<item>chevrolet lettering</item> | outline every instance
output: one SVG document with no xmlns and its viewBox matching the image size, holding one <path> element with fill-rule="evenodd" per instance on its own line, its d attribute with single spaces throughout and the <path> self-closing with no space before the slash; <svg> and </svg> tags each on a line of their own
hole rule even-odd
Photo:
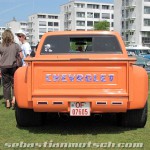
<svg viewBox="0 0 150 150">
<path fill-rule="evenodd" d="M 46 74 L 45 77 L 46 82 L 76 82 L 74 81 L 81 82 L 112 82 L 114 79 L 114 74 L 99 74 L 101 75 L 93 74 L 84 74 L 86 75 L 82 74 Z"/>
</svg>

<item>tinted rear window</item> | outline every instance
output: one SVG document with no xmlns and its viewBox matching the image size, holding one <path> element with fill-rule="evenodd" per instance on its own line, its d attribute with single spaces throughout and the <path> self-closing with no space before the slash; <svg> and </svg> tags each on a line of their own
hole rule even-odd
<svg viewBox="0 0 150 150">
<path fill-rule="evenodd" d="M 59 53 L 90 53 L 111 54 L 118 54 L 122 53 L 122 51 L 118 41 L 116 37 L 112 35 L 102 35 L 96 36 L 98 35 L 75 36 L 62 36 L 58 35 L 60 36 L 48 36 L 45 40 L 43 46 L 42 45 L 41 55 Z"/>
</svg>

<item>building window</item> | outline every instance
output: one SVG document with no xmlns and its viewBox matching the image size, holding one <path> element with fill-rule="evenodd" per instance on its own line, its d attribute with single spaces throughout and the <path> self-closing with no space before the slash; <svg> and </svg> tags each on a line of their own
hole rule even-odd
<svg viewBox="0 0 150 150">
<path fill-rule="evenodd" d="M 23 26 L 27 26 L 27 23 L 20 23 L 22 27 Z"/>
<path fill-rule="evenodd" d="M 93 7 L 92 6 L 94 5 L 91 4 L 87 4 L 87 8 L 92 9 Z"/>
<path fill-rule="evenodd" d="M 109 5 L 102 5 L 102 9 L 108 10 L 109 9 Z"/>
<path fill-rule="evenodd" d="M 110 14 L 108 13 L 102 13 L 102 19 L 110 19 Z"/>
<path fill-rule="evenodd" d="M 142 37 L 142 43 L 145 44 L 150 45 L 150 37 Z"/>
<path fill-rule="evenodd" d="M 144 19 L 144 26 L 150 26 L 150 19 Z"/>
<path fill-rule="evenodd" d="M 58 28 L 54 28 L 54 31 L 58 31 L 59 29 Z"/>
<path fill-rule="evenodd" d="M 93 5 L 93 9 L 99 9 L 99 5 Z"/>
<path fill-rule="evenodd" d="M 150 7 L 146 6 L 144 6 L 144 14 L 150 14 Z"/>
<path fill-rule="evenodd" d="M 150 2 L 150 0 L 144 0 L 144 2 Z"/>
<path fill-rule="evenodd" d="M 53 26 L 53 22 L 48 22 L 48 26 Z"/>
<path fill-rule="evenodd" d="M 39 28 L 39 32 L 41 33 L 45 33 L 46 32 L 46 28 Z"/>
<path fill-rule="evenodd" d="M 142 37 L 150 37 L 150 32 L 144 31 L 142 33 Z"/>
<path fill-rule="evenodd" d="M 84 4 L 79 3 L 75 3 L 75 7 L 82 8 L 86 7 L 85 6 Z"/>
<path fill-rule="evenodd" d="M 111 23 L 111 27 L 114 27 L 114 23 L 112 21 Z"/>
<path fill-rule="evenodd" d="M 46 26 L 46 21 L 39 21 L 39 26 Z"/>
<path fill-rule="evenodd" d="M 122 10 L 122 17 L 126 16 L 124 14 L 124 10 Z"/>
<path fill-rule="evenodd" d="M 59 26 L 59 23 L 58 22 L 54 22 L 54 26 Z"/>
<path fill-rule="evenodd" d="M 53 31 L 53 28 L 48 28 L 48 32 L 49 32 Z"/>
<path fill-rule="evenodd" d="M 87 12 L 87 18 L 93 18 L 93 13 L 91 12 Z"/>
<path fill-rule="evenodd" d="M 85 18 L 85 12 L 78 12 L 76 13 L 77 17 L 84 18 Z"/>
<path fill-rule="evenodd" d="M 134 20 L 130 20 L 130 24 L 133 24 L 134 22 Z"/>
<path fill-rule="evenodd" d="M 134 33 L 132 32 L 130 32 L 131 37 Z"/>
<path fill-rule="evenodd" d="M 58 19 L 58 16 L 54 16 L 48 15 L 48 18 L 51 19 Z"/>
<path fill-rule="evenodd" d="M 127 20 L 126 25 L 126 29 L 130 28 L 129 27 L 129 22 Z"/>
<path fill-rule="evenodd" d="M 93 21 L 87 21 L 87 26 L 93 26 Z"/>
<path fill-rule="evenodd" d="M 122 6 L 124 6 L 124 0 L 122 0 Z"/>
<path fill-rule="evenodd" d="M 98 13 L 94 13 L 94 18 L 100 18 L 100 14 Z"/>
<path fill-rule="evenodd" d="M 99 5 L 91 4 L 87 4 L 87 8 L 92 9 L 99 9 Z"/>
<path fill-rule="evenodd" d="M 126 18 L 130 17 L 129 16 L 129 12 L 130 14 L 129 10 L 126 10 Z"/>
<path fill-rule="evenodd" d="M 46 15 L 38 15 L 38 18 L 46 18 Z"/>
<path fill-rule="evenodd" d="M 85 21 L 78 21 L 76 22 L 77 26 L 85 26 Z"/>
<path fill-rule="evenodd" d="M 129 37 L 127 33 L 126 35 L 126 40 L 127 42 Z"/>
<path fill-rule="evenodd" d="M 122 21 L 122 29 L 124 29 L 124 21 Z"/>
</svg>

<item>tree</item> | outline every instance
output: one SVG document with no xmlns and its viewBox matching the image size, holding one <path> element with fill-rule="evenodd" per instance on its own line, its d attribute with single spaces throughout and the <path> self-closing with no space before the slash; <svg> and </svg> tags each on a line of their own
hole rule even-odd
<svg viewBox="0 0 150 150">
<path fill-rule="evenodd" d="M 94 30 L 105 30 L 109 31 L 110 29 L 110 23 L 107 21 L 101 21 L 99 22 L 94 24 Z"/>
</svg>

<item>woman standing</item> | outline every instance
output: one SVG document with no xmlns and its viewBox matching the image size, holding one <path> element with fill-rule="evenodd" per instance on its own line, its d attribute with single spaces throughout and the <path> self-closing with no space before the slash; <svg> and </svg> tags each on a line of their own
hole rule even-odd
<svg viewBox="0 0 150 150">
<path fill-rule="evenodd" d="M 10 108 L 11 106 L 11 105 L 12 95 L 14 98 L 14 90 L 13 92 L 14 86 L 13 88 L 14 82 L 14 74 L 17 68 L 16 65 L 16 57 L 19 52 L 21 58 L 22 56 L 22 51 L 19 45 L 15 43 L 14 42 L 14 37 L 11 31 L 9 30 L 5 30 L 2 35 L 2 44 L 0 44 L 0 50 L 1 58 L 0 62 L 1 68 L 2 77 L 3 91 L 4 98 L 6 102 L 6 108 Z M 14 99 L 12 102 L 13 103 L 14 103 Z M 12 92 L 11 90 L 12 88 Z"/>
</svg>

